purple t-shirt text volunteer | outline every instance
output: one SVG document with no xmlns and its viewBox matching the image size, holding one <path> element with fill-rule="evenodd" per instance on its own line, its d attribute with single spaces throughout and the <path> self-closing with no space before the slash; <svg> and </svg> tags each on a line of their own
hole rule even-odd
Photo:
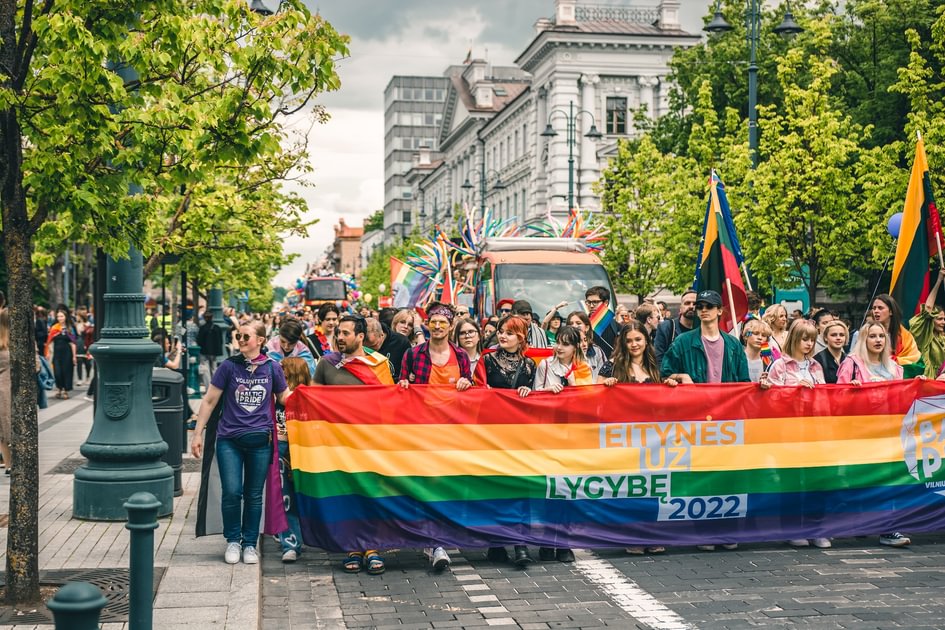
<svg viewBox="0 0 945 630">
<path fill-rule="evenodd" d="M 257 359 L 242 366 L 232 361 L 223 361 L 214 373 L 211 384 L 223 391 L 224 406 L 217 429 L 217 438 L 233 438 L 247 433 L 272 431 L 273 425 L 271 399 L 273 392 L 277 394 L 288 388 L 283 370 L 277 362 L 266 359 L 265 355 L 260 355 Z"/>
</svg>

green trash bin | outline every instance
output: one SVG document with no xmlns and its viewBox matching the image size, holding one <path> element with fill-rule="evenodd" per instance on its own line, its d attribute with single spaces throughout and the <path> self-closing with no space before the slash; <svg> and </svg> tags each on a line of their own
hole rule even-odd
<svg viewBox="0 0 945 630">
<path fill-rule="evenodd" d="M 179 372 L 166 368 L 154 368 L 152 379 L 152 404 L 157 425 L 162 438 L 167 443 L 168 448 L 162 459 L 173 470 L 174 478 L 174 496 L 182 496 L 182 458 L 183 412 L 182 388 L 184 384 L 184 378 Z"/>
</svg>

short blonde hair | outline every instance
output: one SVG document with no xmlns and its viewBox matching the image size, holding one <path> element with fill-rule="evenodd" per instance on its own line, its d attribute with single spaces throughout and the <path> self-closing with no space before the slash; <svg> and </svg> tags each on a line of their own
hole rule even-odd
<svg viewBox="0 0 945 630">
<path fill-rule="evenodd" d="M 744 323 L 741 330 L 740 337 L 742 345 L 747 345 L 748 332 L 752 333 L 759 332 L 766 335 L 770 338 L 772 334 L 770 326 L 765 322 L 756 318 L 751 318 Z"/>
<path fill-rule="evenodd" d="M 846 323 L 839 319 L 835 319 L 825 325 L 824 329 L 822 333 L 822 340 L 826 342 L 827 335 L 831 328 L 839 327 L 843 329 L 847 342 L 849 339 L 849 329 Z"/>
</svg>

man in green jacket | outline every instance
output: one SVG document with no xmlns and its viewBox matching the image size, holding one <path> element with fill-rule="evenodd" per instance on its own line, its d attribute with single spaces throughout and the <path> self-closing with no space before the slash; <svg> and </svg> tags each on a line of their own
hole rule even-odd
<svg viewBox="0 0 945 630">
<path fill-rule="evenodd" d="M 722 301 L 718 291 L 706 290 L 698 293 L 695 304 L 695 309 L 700 326 L 677 337 L 663 357 L 661 371 L 664 378 L 674 380 L 680 383 L 717 383 L 750 382 L 746 356 L 738 339 L 719 330 L 719 322 L 722 311 Z"/>
</svg>

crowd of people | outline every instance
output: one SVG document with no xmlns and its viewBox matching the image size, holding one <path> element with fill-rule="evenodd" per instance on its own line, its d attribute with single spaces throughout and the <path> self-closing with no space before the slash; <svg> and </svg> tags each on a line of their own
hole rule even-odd
<svg viewBox="0 0 945 630">
<path fill-rule="evenodd" d="M 943 269 L 925 305 L 905 325 L 900 308 L 888 294 L 874 297 L 866 320 L 851 337 L 849 325 L 827 309 L 813 309 L 806 316 L 775 304 L 763 310 L 759 296 L 749 293 L 749 314 L 730 334 L 720 328 L 724 300 L 713 290 L 684 292 L 675 318 L 664 304 L 646 302 L 634 309 L 612 304 L 609 291 L 603 287 L 588 288 L 583 305 L 563 315 L 564 301 L 545 314 L 534 313 L 527 299 L 498 299 L 495 315 L 476 320 L 466 308 L 435 302 L 422 309 L 361 309 L 358 313 L 344 312 L 331 302 L 292 313 L 267 314 L 259 320 L 228 314 L 231 335 L 221 342 L 236 350 L 223 369 L 208 366 L 211 379 L 199 411 L 192 451 L 198 458 L 202 452 L 202 432 L 214 407 L 222 400 L 236 402 L 225 406 L 217 437 L 225 452 L 219 463 L 223 485 L 223 514 L 227 562 L 255 562 L 265 468 L 272 466 L 270 435 L 278 435 L 288 524 L 279 536 L 285 563 L 295 561 L 303 548 L 289 482 L 284 417 L 277 412 L 287 395 L 298 385 L 445 385 L 461 392 L 473 387 L 508 389 L 525 398 L 535 391 L 560 392 L 569 387 L 644 383 L 674 386 L 696 383 L 757 383 L 759 387 L 816 387 L 830 383 L 858 385 L 913 377 L 945 379 L 945 314 L 934 304 L 945 275 Z M 384 559 L 378 548 L 350 550 L 342 564 L 347 572 L 383 573 Z M 524 567 L 534 561 L 525 543 L 488 549 L 487 558 Z M 539 560 L 572 562 L 575 554 L 568 548 L 538 548 Z M 451 565 L 447 551 L 434 540 L 427 551 L 435 571 Z M 595 331 L 588 314 L 602 307 L 614 310 L 612 322 Z M 900 548 L 911 540 L 897 531 L 881 534 L 879 543 Z M 794 546 L 831 547 L 829 538 L 787 541 Z M 209 355 L 218 356 L 200 327 L 196 340 Z M 663 546 L 629 547 L 630 554 L 663 553 Z"/>
</svg>

